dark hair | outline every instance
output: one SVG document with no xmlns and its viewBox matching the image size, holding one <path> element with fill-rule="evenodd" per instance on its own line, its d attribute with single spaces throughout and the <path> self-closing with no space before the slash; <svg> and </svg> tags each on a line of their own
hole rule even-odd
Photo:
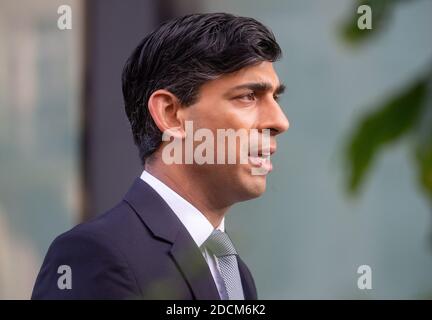
<svg viewBox="0 0 432 320">
<path fill-rule="evenodd" d="M 159 89 L 166 89 L 176 96 L 183 106 L 188 106 L 197 101 L 200 87 L 206 82 L 215 79 L 221 75 L 237 71 L 247 66 L 253 65 L 263 61 L 276 61 L 281 55 L 281 50 L 272 32 L 262 24 L 254 19 L 245 17 L 240 17 L 225 13 L 213 13 L 209 14 L 192 14 L 168 21 L 163 24 L 143 39 L 127 61 L 122 74 L 122 86 L 126 113 L 130 123 L 135 143 L 139 150 L 139 155 L 144 165 L 146 159 L 161 145 L 162 134 L 155 124 L 148 110 L 148 100 L 152 93 Z"/>
</svg>

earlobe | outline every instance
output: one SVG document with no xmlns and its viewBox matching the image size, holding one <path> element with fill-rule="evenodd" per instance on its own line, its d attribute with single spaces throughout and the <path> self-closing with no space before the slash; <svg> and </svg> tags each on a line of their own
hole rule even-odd
<svg viewBox="0 0 432 320">
<path fill-rule="evenodd" d="M 183 124 L 179 116 L 178 112 L 181 107 L 181 105 L 177 97 L 170 92 L 163 89 L 153 92 L 148 101 L 148 108 L 151 115 L 156 125 L 161 132 L 165 132 L 174 137 L 179 138 L 184 138 L 185 134 Z"/>
</svg>

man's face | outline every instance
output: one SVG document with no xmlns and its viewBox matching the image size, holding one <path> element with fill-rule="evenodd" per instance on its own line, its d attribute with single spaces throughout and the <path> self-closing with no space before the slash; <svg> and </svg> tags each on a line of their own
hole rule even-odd
<svg viewBox="0 0 432 320">
<path fill-rule="evenodd" d="M 234 73 L 225 75 L 215 80 L 210 81 L 203 85 L 200 90 L 198 100 L 194 105 L 180 109 L 184 120 L 193 121 L 194 131 L 201 128 L 206 128 L 212 131 L 213 135 L 217 138 L 217 129 L 244 129 L 249 133 L 256 130 L 260 137 L 264 129 L 270 129 L 270 150 L 262 150 L 261 143 L 258 147 L 259 153 L 273 153 L 276 149 L 276 135 L 286 131 L 289 126 L 288 120 L 281 109 L 276 99 L 283 89 L 271 62 L 262 62 L 256 65 L 244 68 Z M 227 205 L 257 197 L 265 191 L 267 174 L 254 175 L 252 169 L 262 165 L 271 170 L 271 159 L 267 162 L 251 157 L 247 157 L 247 163 L 240 163 L 240 148 L 245 147 L 238 142 L 234 147 L 237 151 L 235 164 L 227 164 L 227 151 L 225 164 L 216 164 L 217 150 L 217 142 L 214 147 L 215 164 L 205 164 L 199 165 L 195 163 L 186 167 L 200 187 L 205 188 L 216 203 Z"/>
</svg>

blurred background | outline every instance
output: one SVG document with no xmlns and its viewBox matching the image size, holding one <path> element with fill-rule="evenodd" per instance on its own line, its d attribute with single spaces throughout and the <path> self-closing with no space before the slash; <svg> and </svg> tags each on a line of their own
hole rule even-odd
<svg viewBox="0 0 432 320">
<path fill-rule="evenodd" d="M 192 12 L 226 12 L 256 18 L 272 29 L 285 54 L 275 69 L 288 89 L 281 102 L 291 124 L 289 132 L 279 139 L 274 173 L 269 176 L 267 193 L 258 199 L 236 205 L 227 216 L 227 226 L 239 251 L 254 275 L 260 299 L 432 299 L 432 39 L 432 0 L 395 1 L 299 0 L 187 0 L 182 1 L 120 0 L 58 1 L 0 0 L 0 299 L 28 299 L 46 251 L 55 237 L 75 225 L 105 211 L 118 202 L 142 170 L 123 108 L 120 74 L 127 57 L 143 37 L 164 20 Z M 373 30 L 359 31 L 357 27 L 357 8 L 363 2 L 372 7 Z M 372 270 L 372 290 L 360 290 L 357 286 L 357 267 L 367 264 Z M 72 30 L 59 30 L 57 8 L 65 4 L 72 8 Z"/>
</svg>

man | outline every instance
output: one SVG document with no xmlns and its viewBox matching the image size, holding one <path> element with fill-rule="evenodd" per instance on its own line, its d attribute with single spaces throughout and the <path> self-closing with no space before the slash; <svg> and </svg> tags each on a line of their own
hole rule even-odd
<svg viewBox="0 0 432 320">
<path fill-rule="evenodd" d="M 110 211 L 59 236 L 49 249 L 33 290 L 32 299 L 258 299 L 252 275 L 225 232 L 224 216 L 233 204 L 257 197 L 265 191 L 266 175 L 271 169 L 270 155 L 276 150 L 275 136 L 288 129 L 289 124 L 277 101 L 284 88 L 279 81 L 272 64 L 279 58 L 281 51 L 271 32 L 256 20 L 223 13 L 193 14 L 169 21 L 147 36 L 132 53 L 123 71 L 123 92 L 126 111 L 144 168 L 142 175 L 134 183 L 122 201 Z M 268 132 L 268 144 L 254 142 L 256 153 L 251 152 L 252 139 L 248 140 L 247 163 L 239 161 L 244 146 L 234 138 L 235 145 L 212 146 L 200 155 L 212 159 L 227 160 L 224 151 L 235 150 L 235 162 L 196 161 L 199 140 L 191 139 L 200 129 L 214 138 L 222 128 L 236 132 L 241 130 L 261 136 Z M 173 141 L 191 143 L 193 156 L 192 162 L 186 145 L 180 144 L 181 161 L 170 162 L 168 148 L 172 147 Z M 253 169 L 266 169 L 258 174 L 253 174 Z"/>
</svg>

